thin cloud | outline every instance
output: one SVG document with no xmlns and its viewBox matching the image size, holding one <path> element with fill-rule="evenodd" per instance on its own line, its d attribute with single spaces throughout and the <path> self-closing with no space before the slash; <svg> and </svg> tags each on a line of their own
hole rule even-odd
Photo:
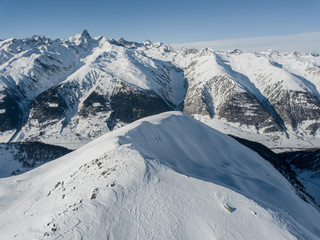
<svg viewBox="0 0 320 240">
<path fill-rule="evenodd" d="M 320 32 L 315 32 L 313 33 L 306 33 L 294 35 L 282 36 L 262 37 L 246 38 L 232 39 L 212 41 L 199 42 L 195 42 L 176 44 L 170 44 L 174 48 L 180 48 L 184 47 L 189 48 L 200 48 L 207 47 L 216 50 L 228 50 L 239 49 L 250 52 L 261 51 L 271 49 L 283 52 L 290 52 L 295 51 L 308 53 L 315 52 L 320 52 Z"/>
</svg>

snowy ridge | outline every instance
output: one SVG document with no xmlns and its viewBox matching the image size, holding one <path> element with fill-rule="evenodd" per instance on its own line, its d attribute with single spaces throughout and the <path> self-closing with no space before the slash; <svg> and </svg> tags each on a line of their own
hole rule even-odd
<svg viewBox="0 0 320 240">
<path fill-rule="evenodd" d="M 46 239 L 135 239 L 171 239 L 318 239 L 320 215 L 318 211 L 297 196 L 290 185 L 272 166 L 257 155 L 231 138 L 210 128 L 180 112 L 169 112 L 140 120 L 105 135 L 67 155 L 22 175 L 0 179 L 1 235 L 7 239 L 41 238 Z"/>
</svg>

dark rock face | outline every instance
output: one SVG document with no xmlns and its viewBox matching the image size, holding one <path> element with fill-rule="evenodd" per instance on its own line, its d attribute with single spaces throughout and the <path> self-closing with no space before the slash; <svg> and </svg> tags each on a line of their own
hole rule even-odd
<svg viewBox="0 0 320 240">
<path fill-rule="evenodd" d="M 83 103 L 83 104 L 79 112 L 79 115 L 84 117 L 86 118 L 90 116 L 94 116 L 98 114 L 98 113 L 111 111 L 111 108 L 109 102 L 108 96 L 102 95 L 94 91 L 89 95 Z"/>
<path fill-rule="evenodd" d="M 215 116 L 216 112 L 215 112 L 224 101 L 229 99 L 234 93 L 236 89 L 235 85 L 227 77 L 223 76 L 215 76 L 204 84 L 198 83 L 193 78 L 189 79 L 190 83 L 186 95 L 184 107 L 183 111 L 190 115 L 199 114 L 204 115 L 208 115 L 212 118 Z M 191 70 L 195 67 L 191 64 Z"/>
<path fill-rule="evenodd" d="M 34 99 L 34 100 L 31 105 L 31 110 L 30 114 L 29 119 L 34 119 L 38 120 L 39 123 L 42 123 L 53 120 L 58 120 L 65 116 L 64 115 L 64 114 L 67 108 L 67 105 L 64 99 L 61 95 L 59 90 L 59 86 L 50 89 L 44 92 Z"/>
<path fill-rule="evenodd" d="M 33 168 L 36 164 L 42 164 L 52 160 L 60 157 L 72 151 L 68 149 L 63 147 L 46 144 L 38 142 L 31 142 L 29 143 L 10 143 L 15 145 L 19 150 L 18 154 L 17 154 L 16 158 L 19 162 L 23 162 L 23 167 Z M 26 154 L 21 154 L 24 153 Z"/>
<path fill-rule="evenodd" d="M 315 135 L 318 129 L 320 129 L 320 123 L 313 123 L 309 125 L 309 126 L 305 129 L 311 132 L 308 133 L 311 135 Z"/>
<path fill-rule="evenodd" d="M 215 116 L 222 118 L 231 123 L 236 123 L 246 126 L 252 126 L 258 131 L 263 129 L 263 133 L 286 132 L 286 126 L 290 126 L 294 131 L 297 130 L 298 125 L 307 120 L 313 121 L 305 129 L 309 135 L 315 135 L 320 128 L 320 124 L 317 122 L 320 118 L 320 102 L 318 98 L 306 92 L 298 91 L 292 91 L 284 90 L 281 81 L 276 84 L 266 85 L 262 93 L 265 99 L 260 100 L 253 94 L 248 91 L 238 90 L 236 85 L 231 80 L 224 76 L 215 76 L 204 84 L 198 83 L 193 83 L 194 79 L 189 79 L 190 83 L 189 88 L 186 95 L 184 111 L 190 115 L 200 114 L 201 115 L 208 115 L 212 118 Z"/>
<path fill-rule="evenodd" d="M 207 104 L 210 104 L 210 100 L 212 101 L 211 99 L 209 100 L 208 101 L 204 100 L 203 99 L 202 89 L 200 89 L 194 86 L 189 86 L 186 96 L 185 100 L 184 105 L 183 111 L 189 115 L 199 114 L 204 115 L 209 115 L 213 117 L 214 115 L 214 111 L 210 113 L 208 111 Z"/>
<path fill-rule="evenodd" d="M 280 154 L 283 159 L 296 168 L 301 170 L 318 171 L 320 170 L 320 150 L 316 150 L 312 151 L 301 151 L 284 153 Z"/>
<path fill-rule="evenodd" d="M 82 87 L 76 82 L 68 82 L 49 89 L 38 96 L 32 103 L 28 122 L 32 120 L 37 120 L 41 125 L 41 129 L 45 129 L 49 125 L 57 124 L 61 119 L 64 127 L 71 123 L 74 130 L 76 123 L 80 118 L 90 120 L 96 118 L 99 122 L 103 121 L 104 125 L 107 126 L 107 130 L 111 131 L 117 122 L 130 123 L 138 119 L 163 112 L 173 110 L 166 102 L 152 91 L 141 90 L 120 81 L 114 81 L 112 91 L 106 91 L 98 87 L 87 95 L 79 89 Z M 106 130 L 97 130 L 97 136 L 101 135 Z M 37 140 L 38 136 L 28 139 L 31 140 Z M 78 137 L 78 132 L 74 132 Z M 94 138 L 94 134 L 89 136 Z"/>
<path fill-rule="evenodd" d="M 249 126 L 252 125 L 258 130 L 265 127 L 264 133 L 273 132 L 279 132 L 283 130 L 277 121 L 265 107 L 253 96 L 246 92 L 242 93 L 236 93 L 229 99 L 219 106 L 219 110 L 218 112 L 219 116 L 225 118 L 229 122 L 237 122 L 241 124 Z"/>
<path fill-rule="evenodd" d="M 54 73 L 61 71 L 60 67 L 56 66 L 58 65 L 50 64 L 46 63 L 41 61 L 40 59 L 36 59 L 35 62 L 38 66 L 36 69 L 37 70 L 41 73 L 43 71 L 48 75 L 54 75 Z M 47 57 L 52 61 L 58 61 L 55 59 L 51 56 Z"/>
<path fill-rule="evenodd" d="M 253 95 L 245 91 L 238 90 L 236 85 L 231 80 L 224 76 L 216 76 L 208 81 L 203 85 L 191 85 L 187 92 L 185 102 L 184 112 L 190 115 L 198 114 L 203 115 L 209 115 L 212 119 L 215 115 L 219 118 L 224 118 L 228 122 L 237 123 L 241 125 L 252 126 L 257 130 L 263 129 L 264 133 L 277 132 L 281 132 L 284 130 L 281 123 L 281 119 L 277 115 L 273 109 L 268 108 Z"/>
<path fill-rule="evenodd" d="M 306 120 L 319 120 L 320 116 L 320 102 L 309 94 L 305 92 L 292 92 L 294 91 L 286 92 L 282 90 L 277 94 L 270 98 L 270 102 L 272 102 L 276 110 L 284 121 L 285 123 L 290 124 L 293 129 L 296 129 L 298 124 Z M 313 125 L 309 126 L 312 133 L 314 134 L 319 127 L 317 123 Z"/>
<path fill-rule="evenodd" d="M 167 111 L 172 110 L 163 100 L 152 92 L 142 91 L 138 89 L 123 83 L 120 83 L 114 90 L 112 95 L 110 98 L 110 102 L 111 108 L 113 112 L 113 118 L 121 121 L 125 123 L 129 123 L 141 118 L 156 114 Z"/>
<path fill-rule="evenodd" d="M 1 113 L 0 114 L 0 131 L 14 130 L 19 128 L 21 126 L 24 116 L 25 109 L 23 109 L 20 105 L 21 101 L 22 101 L 20 97 L 7 92 L 4 93 L 5 96 L 0 103 L 0 109 L 5 112 Z"/>
<path fill-rule="evenodd" d="M 72 151 L 68 149 L 63 147 L 46 144 L 38 142 L 26 142 L 24 143 L 6 143 L 0 144 L 0 154 L 7 152 L 5 156 L 12 155 L 14 161 L 17 161 L 21 163 L 21 168 L 14 170 L 10 175 L 16 175 L 30 170 L 45 163 L 60 157 Z M 6 161 L 8 159 L 2 159 L 2 161 Z"/>
</svg>

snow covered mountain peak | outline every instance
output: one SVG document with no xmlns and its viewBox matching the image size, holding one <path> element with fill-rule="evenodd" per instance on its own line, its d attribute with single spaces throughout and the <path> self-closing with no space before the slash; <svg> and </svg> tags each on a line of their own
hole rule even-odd
<svg viewBox="0 0 320 240">
<path fill-rule="evenodd" d="M 296 195 L 291 186 L 272 166 L 257 155 L 231 138 L 210 128 L 186 115 L 179 112 L 171 112 L 142 119 L 105 135 L 75 151 L 25 174 L 7 179 L 0 179 L 0 205 L 3 210 L 0 214 L 0 235 L 7 239 L 13 238 L 20 239 L 30 238 L 67 239 L 73 238 L 100 239 L 149 239 L 155 237 L 162 239 L 204 239 L 208 238 L 241 239 L 316 239 L 320 232 L 317 224 L 320 220 L 319 212 Z"/>
<path fill-rule="evenodd" d="M 74 44 L 79 47 L 83 48 L 87 50 L 89 50 L 91 46 L 95 40 L 91 38 L 91 37 L 87 30 L 83 30 L 80 34 L 77 34 L 67 39 L 66 42 L 69 46 L 71 43 L 71 47 Z M 69 41 L 69 45 L 68 43 Z"/>
<path fill-rule="evenodd" d="M 143 42 L 145 46 L 146 44 L 147 46 L 152 45 L 152 42 L 150 40 L 146 40 Z"/>
</svg>

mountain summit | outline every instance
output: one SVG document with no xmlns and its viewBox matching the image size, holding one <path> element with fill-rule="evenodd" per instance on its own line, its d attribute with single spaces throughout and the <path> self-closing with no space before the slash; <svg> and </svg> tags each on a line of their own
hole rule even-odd
<svg viewBox="0 0 320 240">
<path fill-rule="evenodd" d="M 0 179 L 0 206 L 2 210 L 0 214 L 0 235 L 5 239 L 47 239 L 152 239 L 246 239 L 318 239 L 320 232 L 318 225 L 320 218 L 319 212 L 296 195 L 288 181 L 269 164 L 252 151 L 231 138 L 203 124 L 180 112 L 169 112 L 140 120 L 105 135 L 73 152 L 23 175 Z"/>
<path fill-rule="evenodd" d="M 91 39 L 91 37 L 87 30 L 86 29 L 82 31 L 81 36 L 87 39 Z"/>
</svg>

